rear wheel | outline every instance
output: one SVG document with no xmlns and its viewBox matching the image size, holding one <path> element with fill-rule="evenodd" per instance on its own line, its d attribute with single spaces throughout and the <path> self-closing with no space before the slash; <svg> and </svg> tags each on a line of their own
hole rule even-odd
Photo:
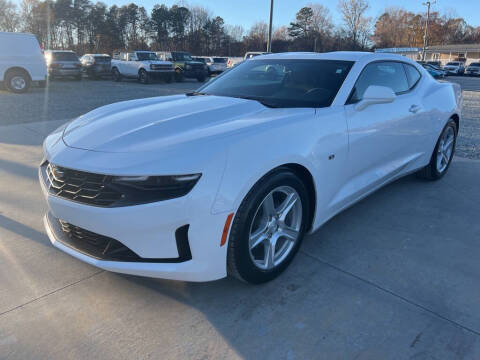
<svg viewBox="0 0 480 360">
<path fill-rule="evenodd" d="M 8 90 L 15 93 L 24 93 L 28 91 L 31 85 L 31 81 L 29 75 L 25 71 L 21 70 L 14 70 L 8 72 L 5 78 L 5 83 Z"/>
<path fill-rule="evenodd" d="M 304 235 L 309 214 L 308 192 L 302 181 L 293 173 L 287 169 L 280 168 L 267 175 L 258 182 L 247 195 L 240 206 L 233 223 L 229 239 L 228 252 L 228 274 L 246 282 L 255 283 L 262 283 L 273 279 L 286 269 L 299 249 Z"/>
<path fill-rule="evenodd" d="M 438 140 L 429 164 L 424 168 L 418 172 L 418 176 L 431 180 L 437 180 L 443 177 L 447 172 L 453 158 L 455 150 L 457 134 L 457 127 L 455 122 L 451 119 L 444 128 Z"/>
</svg>

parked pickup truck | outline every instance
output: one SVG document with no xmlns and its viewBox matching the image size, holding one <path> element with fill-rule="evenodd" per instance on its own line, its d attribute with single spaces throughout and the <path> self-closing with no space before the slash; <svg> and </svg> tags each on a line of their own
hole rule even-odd
<svg viewBox="0 0 480 360">
<path fill-rule="evenodd" d="M 174 66 L 172 62 L 159 60 L 154 52 L 148 51 L 137 51 L 133 52 L 127 53 L 122 52 L 114 56 L 111 62 L 112 76 L 115 81 L 119 81 L 123 78 L 134 78 L 143 84 L 147 84 L 154 78 L 162 79 L 169 83 L 173 81 L 175 76 Z"/>
<path fill-rule="evenodd" d="M 158 52 L 156 53 L 159 58 L 166 61 L 170 61 L 174 63 L 175 71 L 175 79 L 179 82 L 183 80 L 183 78 L 196 78 L 200 82 L 204 82 L 208 74 L 208 68 L 206 64 L 198 61 L 194 61 L 188 52 L 174 51 L 172 52 Z"/>
</svg>

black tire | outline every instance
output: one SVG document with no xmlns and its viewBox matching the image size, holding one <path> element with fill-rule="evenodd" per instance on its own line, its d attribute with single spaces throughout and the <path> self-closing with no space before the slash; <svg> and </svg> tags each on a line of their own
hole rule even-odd
<svg viewBox="0 0 480 360">
<path fill-rule="evenodd" d="M 117 82 L 121 81 L 122 77 L 120 72 L 119 72 L 118 68 L 114 67 L 113 69 L 112 67 L 112 76 L 114 81 Z"/>
<path fill-rule="evenodd" d="M 231 229 L 229 237 L 227 256 L 227 269 L 228 275 L 235 277 L 242 281 L 255 284 L 263 283 L 272 280 L 283 272 L 288 266 L 298 251 L 306 231 L 306 227 L 310 216 L 310 208 L 308 192 L 304 183 L 291 171 L 285 168 L 279 168 L 266 175 L 256 183 L 244 199 L 241 204 L 235 216 Z M 269 270 L 263 270 L 255 265 L 250 255 L 249 248 L 249 235 L 251 225 L 257 210 L 263 200 L 271 191 L 280 186 L 289 186 L 296 190 L 302 202 L 302 217 L 299 235 L 295 244 L 286 258 L 280 264 Z"/>
<path fill-rule="evenodd" d="M 5 77 L 5 85 L 7 89 L 11 92 L 20 94 L 25 93 L 30 89 L 31 85 L 31 81 L 30 77 L 26 71 L 22 70 L 12 70 L 7 72 L 7 74 Z"/>
<path fill-rule="evenodd" d="M 138 75 L 138 79 L 140 83 L 144 84 L 148 84 L 150 83 L 150 79 L 148 74 L 146 70 L 142 69 L 140 69 Z"/>
<path fill-rule="evenodd" d="M 429 164 L 418 172 L 417 173 L 418 177 L 430 180 L 439 180 L 447 173 L 455 152 L 456 143 L 458 132 L 457 126 L 454 120 L 451 118 L 442 131 L 438 139 Z M 453 128 L 454 136 L 452 153 L 446 167 L 443 171 L 439 172 L 437 168 L 438 151 L 440 146 L 442 137 L 449 128 Z"/>
<path fill-rule="evenodd" d="M 197 77 L 197 80 L 200 82 L 205 82 L 206 78 L 206 77 L 205 75 L 201 75 Z"/>
<path fill-rule="evenodd" d="M 177 69 L 175 72 L 175 81 L 178 82 L 182 82 L 184 78 L 183 74 L 180 69 Z"/>
</svg>

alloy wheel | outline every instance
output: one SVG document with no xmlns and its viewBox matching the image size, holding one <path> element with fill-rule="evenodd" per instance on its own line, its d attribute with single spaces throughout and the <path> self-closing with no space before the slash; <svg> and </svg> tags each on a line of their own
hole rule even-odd
<svg viewBox="0 0 480 360">
<path fill-rule="evenodd" d="M 450 126 L 448 126 L 443 133 L 438 146 L 437 153 L 437 170 L 440 174 L 447 168 L 453 154 L 454 145 L 455 137 L 455 130 Z"/>
<path fill-rule="evenodd" d="M 302 222 L 302 204 L 300 196 L 295 189 L 289 186 L 280 186 L 271 191 L 263 200 L 256 211 L 251 224 L 249 234 L 249 251 L 251 259 L 256 266 L 263 270 L 269 270 L 273 269 L 282 263 L 289 255 L 299 239 Z"/>
</svg>

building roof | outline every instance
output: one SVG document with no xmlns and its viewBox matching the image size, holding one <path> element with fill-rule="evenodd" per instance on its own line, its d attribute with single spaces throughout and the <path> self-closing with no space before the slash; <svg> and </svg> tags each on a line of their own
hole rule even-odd
<svg viewBox="0 0 480 360">
<path fill-rule="evenodd" d="M 433 52 L 437 51 L 440 52 L 445 51 L 462 52 L 466 52 L 471 51 L 480 52 L 480 43 L 476 43 L 478 44 L 459 44 L 443 45 L 439 45 L 429 46 L 426 51 Z"/>
<path fill-rule="evenodd" d="M 381 48 L 375 49 L 375 52 L 380 53 L 417 53 L 421 51 L 422 49 L 415 47 L 402 47 L 400 48 Z"/>
</svg>

